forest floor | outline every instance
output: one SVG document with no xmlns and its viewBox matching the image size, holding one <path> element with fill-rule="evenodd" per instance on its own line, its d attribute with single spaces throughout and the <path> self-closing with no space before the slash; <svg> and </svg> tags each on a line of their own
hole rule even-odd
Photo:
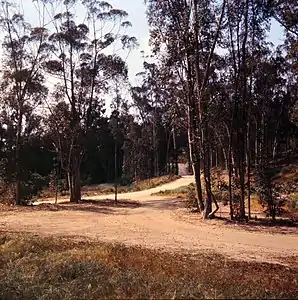
<svg viewBox="0 0 298 300">
<path fill-rule="evenodd" d="M 52 201 L 39 200 L 35 206 L 15 208 L 16 207 L 0 208 L 0 230 L 7 232 L 23 232 L 37 234 L 43 236 L 72 237 L 78 240 L 84 240 L 110 242 L 118 242 L 133 246 L 140 246 L 151 249 L 160 249 L 176 253 L 189 253 L 193 254 L 206 253 L 217 253 L 225 257 L 243 261 L 250 261 L 274 263 L 298 267 L 298 234 L 297 227 L 248 225 L 236 223 L 230 223 L 224 220 L 218 220 L 202 221 L 200 215 L 191 212 L 185 208 L 185 199 L 166 196 L 151 196 L 162 190 L 169 190 L 190 184 L 194 178 L 190 176 L 184 176 L 176 181 L 148 190 L 119 195 L 119 201 L 117 205 L 113 202 L 114 194 L 85 197 L 83 203 L 75 204 L 65 203 L 65 199 L 58 200 L 58 205 L 54 205 Z M 220 214 L 225 214 L 225 208 L 221 207 Z"/>
</svg>

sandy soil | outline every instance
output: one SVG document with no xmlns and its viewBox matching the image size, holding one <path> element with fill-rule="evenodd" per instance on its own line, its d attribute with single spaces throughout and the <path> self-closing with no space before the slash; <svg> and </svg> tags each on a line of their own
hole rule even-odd
<svg viewBox="0 0 298 300">
<path fill-rule="evenodd" d="M 89 203 L 73 205 L 67 204 L 61 204 L 52 210 L 41 208 L 50 201 L 40 201 L 40 209 L 32 208 L 27 208 L 21 211 L 11 210 L 13 211 L 0 212 L 0 230 L 31 232 L 44 235 L 53 235 L 74 236 L 111 242 L 120 242 L 130 245 L 139 245 L 147 247 L 177 251 L 189 251 L 193 253 L 199 253 L 203 251 L 214 251 L 235 259 L 280 263 L 286 262 L 289 258 L 298 256 L 298 235 L 297 228 L 292 228 L 290 234 L 272 233 L 264 229 L 260 231 L 249 231 L 233 226 L 227 226 L 219 221 L 201 221 L 199 216 L 195 216 L 183 208 L 182 200 L 150 195 L 161 190 L 172 189 L 189 184 L 194 179 L 190 176 L 185 176 L 171 183 L 149 190 L 119 195 L 119 199 L 137 201 L 137 203 L 127 201 L 121 202 L 117 207 L 106 201 L 101 201 L 97 204 Z M 114 195 L 84 197 L 84 199 L 94 200 L 113 199 Z M 60 203 L 66 200 L 61 198 Z"/>
</svg>

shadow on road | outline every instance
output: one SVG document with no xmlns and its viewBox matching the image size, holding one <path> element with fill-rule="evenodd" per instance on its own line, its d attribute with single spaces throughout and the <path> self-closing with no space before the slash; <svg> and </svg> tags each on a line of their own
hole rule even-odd
<svg viewBox="0 0 298 300">
<path fill-rule="evenodd" d="M 113 200 L 83 200 L 78 203 L 62 202 L 58 204 L 44 203 L 32 206 L 14 206 L 8 207 L 3 211 L 10 212 L 14 212 L 16 213 L 21 212 L 23 213 L 35 211 L 47 212 L 72 211 L 80 211 L 97 213 L 104 214 L 121 214 L 121 211 L 117 210 L 124 208 L 132 209 L 140 207 L 140 205 L 137 201 L 123 200 L 119 199 L 117 203 Z"/>
<path fill-rule="evenodd" d="M 180 208 L 185 207 L 185 200 L 184 200 L 180 198 L 165 198 L 167 199 L 153 200 L 149 200 L 145 202 L 144 202 L 140 205 L 144 207 L 149 207 L 153 209 L 160 210 L 175 210 Z"/>
</svg>

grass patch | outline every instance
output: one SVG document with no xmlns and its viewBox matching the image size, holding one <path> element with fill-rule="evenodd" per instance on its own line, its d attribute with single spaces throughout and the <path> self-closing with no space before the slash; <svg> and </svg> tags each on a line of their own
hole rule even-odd
<svg viewBox="0 0 298 300">
<path fill-rule="evenodd" d="M 195 187 L 193 183 L 190 184 L 185 186 L 182 186 L 178 188 L 170 190 L 166 190 L 160 191 L 156 193 L 154 193 L 151 195 L 158 196 L 174 196 L 178 197 L 187 198 L 190 191 L 191 190 L 195 191 Z"/>
<path fill-rule="evenodd" d="M 0 299 L 141 299 L 183 299 L 210 298 L 214 299 L 225 298 L 233 299 L 246 298 L 290 298 L 294 299 L 298 297 L 297 284 L 298 272 L 296 268 L 270 264 L 260 263 L 237 262 L 216 254 L 202 254 L 195 256 L 176 254 L 172 254 L 135 247 L 126 247 L 122 245 L 85 242 L 76 242 L 70 239 L 55 238 L 43 238 L 38 236 L 1 233 L 0 238 Z"/>
<path fill-rule="evenodd" d="M 134 182 L 131 186 L 127 187 L 128 188 L 128 192 L 133 191 L 138 191 L 150 189 L 164 184 L 169 183 L 176 180 L 180 178 L 182 176 L 170 174 L 172 175 L 169 175 L 153 178 L 145 180 L 139 181 Z"/>
<path fill-rule="evenodd" d="M 156 193 L 154 193 L 151 195 L 158 196 L 167 196 L 178 197 L 183 199 L 186 200 L 185 203 L 185 207 L 190 208 L 188 209 L 193 209 L 197 207 L 196 192 L 195 186 L 194 183 L 191 183 L 191 184 L 177 188 L 176 189 L 160 191 Z"/>
</svg>

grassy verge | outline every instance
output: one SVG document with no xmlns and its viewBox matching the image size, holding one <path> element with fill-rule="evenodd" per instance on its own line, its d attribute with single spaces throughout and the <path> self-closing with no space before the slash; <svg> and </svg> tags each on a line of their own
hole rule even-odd
<svg viewBox="0 0 298 300">
<path fill-rule="evenodd" d="M 297 287 L 298 269 L 277 265 L 256 263 L 238 262 L 227 259 L 219 255 L 203 254 L 196 256 L 172 254 L 135 247 L 126 247 L 121 245 L 99 244 L 84 242 L 76 242 L 69 239 L 48 238 L 26 235 L 18 235 L 2 233 L 0 237 L 0 299 L 118 299 L 153 299 L 210 298 L 214 299 L 225 298 L 233 299 L 246 298 L 297 298 L 298 294 Z"/>
<path fill-rule="evenodd" d="M 173 196 L 178 197 L 187 198 L 190 192 L 194 192 L 195 191 L 195 187 L 193 183 L 191 183 L 191 184 L 177 188 L 176 189 L 160 191 L 156 193 L 151 194 L 153 195 L 160 196 Z"/>
</svg>

